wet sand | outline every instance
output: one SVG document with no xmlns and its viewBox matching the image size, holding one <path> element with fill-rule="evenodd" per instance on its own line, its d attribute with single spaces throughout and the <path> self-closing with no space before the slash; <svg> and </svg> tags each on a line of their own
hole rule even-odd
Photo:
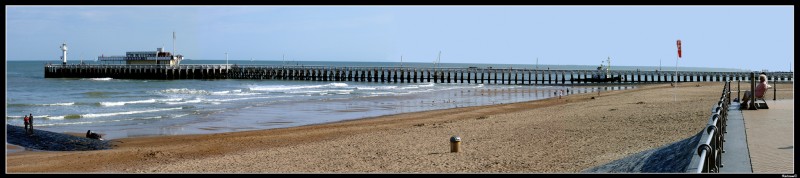
<svg viewBox="0 0 800 178">
<path fill-rule="evenodd" d="M 25 149 L 26 148 L 11 144 L 6 143 L 6 153 L 9 154 L 25 151 Z"/>
<path fill-rule="evenodd" d="M 688 138 L 703 128 L 709 117 L 711 107 L 719 98 L 723 83 L 681 83 L 677 89 L 668 84 L 644 85 L 635 90 L 613 91 L 569 95 L 563 98 L 508 104 L 459 108 L 392 115 L 348 121 L 287 128 L 215 134 L 145 137 L 118 139 L 116 148 L 109 150 L 69 152 L 25 151 L 7 155 L 7 171 L 11 173 L 32 172 L 106 172 L 233 173 L 441 173 L 574 173 L 637 153 Z M 454 134 L 462 137 L 462 153 L 450 153 L 448 140 Z M 793 98 L 793 87 L 783 84 L 777 98 Z"/>
</svg>

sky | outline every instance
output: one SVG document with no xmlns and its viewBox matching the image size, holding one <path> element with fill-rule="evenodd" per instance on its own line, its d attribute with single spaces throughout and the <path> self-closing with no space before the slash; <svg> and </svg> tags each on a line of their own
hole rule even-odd
<svg viewBox="0 0 800 178">
<path fill-rule="evenodd" d="M 794 66 L 794 6 L 6 6 L 6 60 L 19 60 L 60 61 L 60 43 L 68 43 L 68 61 L 92 60 L 101 55 L 124 55 L 126 51 L 154 51 L 159 47 L 164 47 L 166 51 L 174 51 L 172 36 L 175 31 L 177 53 L 194 60 L 225 59 L 226 51 L 230 60 L 273 60 L 316 61 L 400 62 L 401 55 L 404 62 L 433 62 L 441 50 L 441 63 L 452 63 L 536 64 L 567 65 L 598 65 L 609 56 L 614 66 L 674 66 L 677 59 L 681 67 L 708 67 L 752 70 L 787 71 Z M 676 42 L 679 38 L 682 42 L 682 58 L 678 59 Z"/>
</svg>

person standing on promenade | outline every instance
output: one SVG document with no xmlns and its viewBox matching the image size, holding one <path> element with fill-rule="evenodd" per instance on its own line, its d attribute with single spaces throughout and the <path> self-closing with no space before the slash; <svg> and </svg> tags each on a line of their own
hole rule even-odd
<svg viewBox="0 0 800 178">
<path fill-rule="evenodd" d="M 25 115 L 24 118 L 24 126 L 26 134 L 30 133 L 29 130 L 29 119 L 28 115 Z"/>
</svg>

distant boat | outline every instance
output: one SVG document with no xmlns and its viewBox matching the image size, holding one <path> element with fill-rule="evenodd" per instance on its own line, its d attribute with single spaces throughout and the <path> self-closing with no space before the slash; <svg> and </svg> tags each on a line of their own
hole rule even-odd
<svg viewBox="0 0 800 178">
<path fill-rule="evenodd" d="M 608 75 L 610 63 L 610 56 L 607 62 L 608 62 L 608 66 L 604 67 L 602 63 L 601 63 L 599 67 L 597 67 L 598 74 L 593 75 L 592 78 L 580 79 L 573 78 L 569 80 L 573 82 L 579 81 L 597 83 L 612 82 L 621 81 L 623 77 L 619 76 L 615 77 L 611 77 Z"/>
<path fill-rule="evenodd" d="M 580 79 L 574 78 L 570 79 L 570 81 L 575 82 L 579 81 L 596 83 L 613 82 L 621 81 L 623 77 L 619 76 L 615 77 L 610 77 L 605 74 L 596 74 L 591 77 L 593 78 Z M 604 69 L 601 64 L 601 66 L 597 68 L 600 72 L 598 73 L 603 73 L 602 70 Z"/>
<path fill-rule="evenodd" d="M 436 61 L 434 61 L 434 68 L 438 68 L 440 62 L 441 56 L 441 51 L 439 51 L 438 56 Z M 437 71 L 433 70 L 435 71 L 434 74 L 434 78 L 439 78 L 444 75 L 442 72 L 443 71 Z"/>
</svg>

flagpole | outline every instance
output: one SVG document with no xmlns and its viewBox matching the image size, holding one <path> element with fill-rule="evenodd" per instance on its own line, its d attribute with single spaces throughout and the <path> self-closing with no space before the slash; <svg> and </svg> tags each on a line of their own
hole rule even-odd
<svg viewBox="0 0 800 178">
<path fill-rule="evenodd" d="M 673 100 L 676 101 L 677 101 L 677 92 L 676 92 L 678 77 L 678 62 L 681 56 L 681 41 L 679 38 L 676 43 L 678 51 L 677 50 L 678 54 L 676 57 L 676 61 L 675 74 L 673 78 L 674 82 L 673 87 Z"/>
<path fill-rule="evenodd" d="M 678 53 L 677 57 L 676 55 L 676 59 L 675 76 L 673 78 L 674 82 L 674 86 L 672 87 L 677 87 L 678 75 L 678 63 L 679 59 L 681 56 L 681 41 L 679 38 L 676 43 L 677 43 Z"/>
<path fill-rule="evenodd" d="M 671 80 L 674 80 L 675 84 L 675 87 L 678 87 L 678 60 L 681 59 L 676 57 L 675 60 L 675 78 Z"/>
<path fill-rule="evenodd" d="M 677 94 L 676 90 L 677 86 L 677 78 L 678 62 L 679 59 L 676 55 L 676 60 L 675 75 L 673 77 L 673 83 L 674 81 L 673 88 L 673 101 L 677 101 Z"/>
</svg>

